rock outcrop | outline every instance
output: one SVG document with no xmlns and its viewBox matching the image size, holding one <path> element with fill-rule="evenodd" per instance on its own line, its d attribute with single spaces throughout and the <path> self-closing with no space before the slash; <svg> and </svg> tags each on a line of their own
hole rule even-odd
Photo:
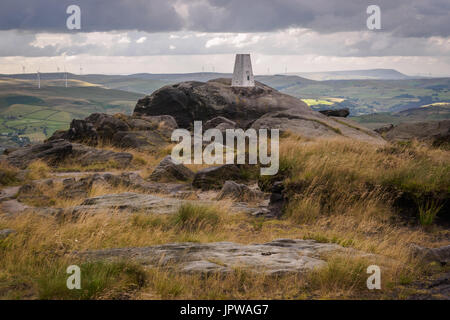
<svg viewBox="0 0 450 320">
<path fill-rule="evenodd" d="M 437 262 L 443 265 L 449 264 L 450 260 L 450 245 L 436 248 L 431 248 L 423 247 L 415 244 L 411 244 L 411 249 L 413 256 L 417 257 L 421 260 L 428 263 L 431 262 Z"/>
<path fill-rule="evenodd" d="M 53 166 L 57 166 L 67 160 L 70 160 L 70 162 L 85 166 L 89 165 L 114 161 L 117 166 L 124 167 L 128 165 L 132 159 L 133 156 L 129 153 L 123 152 L 114 152 L 109 150 L 99 149 L 76 143 L 72 143 L 68 141 L 60 139 L 58 139 L 18 149 L 5 156 L 5 160 L 10 163 L 10 164 L 19 168 L 26 168 L 28 164 L 35 160 L 42 160 Z"/>
<path fill-rule="evenodd" d="M 283 132 L 292 132 L 301 136 L 313 138 L 322 137 L 341 137 L 354 139 L 375 144 L 385 144 L 385 140 L 378 134 L 372 130 L 361 127 L 357 123 L 346 118 L 330 117 L 325 116 L 319 113 L 308 115 L 299 114 L 291 110 L 289 111 L 268 113 L 254 122 L 251 127 L 255 129 L 271 129 L 276 128 Z"/>
<path fill-rule="evenodd" d="M 74 119 L 71 123 L 69 130 L 55 132 L 49 140 L 65 139 L 66 140 L 95 146 L 101 143 L 110 143 L 116 147 L 149 150 L 165 147 L 169 142 L 172 131 L 178 127 L 174 118 L 170 116 L 166 115 L 134 117 L 121 114 L 111 115 L 99 113 L 95 113 L 82 120 Z"/>
<path fill-rule="evenodd" d="M 331 117 L 334 115 L 342 117 L 344 111 L 327 116 L 313 110 L 301 100 L 278 91 L 257 81 L 255 87 L 245 88 L 231 87 L 231 79 L 216 79 L 205 82 L 184 82 L 163 87 L 152 94 L 138 101 L 134 111 L 134 116 L 149 115 L 153 116 L 167 114 L 173 116 L 180 127 L 191 129 L 195 120 L 202 120 L 207 128 L 216 128 L 222 131 L 236 127 L 246 129 L 250 127 L 257 129 L 279 129 L 283 131 L 290 131 L 310 138 L 342 136 L 348 137 L 368 142 L 381 144 L 385 142 L 378 134 L 355 123 L 343 118 Z"/>
<path fill-rule="evenodd" d="M 350 112 L 348 108 L 345 108 L 341 109 L 336 109 L 320 110 L 319 112 L 327 116 L 342 117 L 347 117 L 350 113 Z"/>
<path fill-rule="evenodd" d="M 173 198 L 157 196 L 150 194 L 144 194 L 132 192 L 124 192 L 126 193 L 107 194 L 86 199 L 78 206 L 65 210 L 68 216 L 75 218 L 82 214 L 113 213 L 123 213 L 127 214 L 135 212 L 139 212 L 151 214 L 174 214 L 183 203 L 190 203 L 196 205 L 214 205 L 218 203 L 211 200 L 186 200 L 178 198 Z M 252 214 L 260 210 L 260 208 L 247 206 L 241 203 L 231 205 L 230 210 L 234 212 L 242 212 Z"/>
<path fill-rule="evenodd" d="M 238 125 L 233 121 L 221 116 L 219 116 L 207 121 L 203 126 L 203 130 L 205 131 L 212 128 L 221 130 L 222 132 L 226 130 L 227 129 L 235 129 Z"/>
<path fill-rule="evenodd" d="M 194 173 L 189 169 L 182 164 L 177 161 L 170 156 L 166 156 L 158 165 L 151 174 L 149 178 L 152 181 L 165 182 L 188 181 L 194 177 Z"/>
<path fill-rule="evenodd" d="M 441 121 L 433 121 L 409 123 L 402 123 L 383 131 L 383 137 L 390 141 L 406 141 L 414 139 L 429 142 L 436 146 L 439 146 L 443 144 L 450 145 L 450 120 L 443 120 Z"/>
<path fill-rule="evenodd" d="M 303 101 L 282 93 L 257 81 L 254 88 L 243 88 L 231 87 L 231 79 L 216 79 L 205 82 L 184 82 L 173 85 L 166 86 L 156 91 L 151 95 L 139 100 L 134 111 L 134 115 L 148 115 L 152 116 L 166 114 L 172 115 L 176 120 L 179 126 L 183 128 L 191 128 L 194 120 L 201 120 L 205 122 L 219 116 L 224 117 L 237 123 L 239 127 L 245 128 L 250 123 L 268 112 L 294 109 L 304 113 L 314 113 Z"/>
<path fill-rule="evenodd" d="M 200 170 L 195 174 L 192 184 L 194 187 L 199 188 L 203 190 L 221 189 L 225 181 L 229 180 L 238 181 L 242 181 L 242 173 L 238 166 L 230 164 L 225 165 L 210 167 Z"/>
<path fill-rule="evenodd" d="M 171 198 L 164 198 L 148 194 L 141 194 L 130 192 L 125 192 L 127 193 L 109 194 L 86 199 L 80 205 L 75 207 L 72 212 L 72 215 L 76 216 L 83 213 L 94 214 L 100 212 L 112 212 L 115 210 L 119 212 L 146 212 L 156 214 L 163 214 L 174 213 L 182 203 L 182 200 Z"/>
<path fill-rule="evenodd" d="M 319 257 L 323 254 L 329 252 L 343 250 L 339 245 L 326 243 L 319 243 L 313 240 L 301 240 L 279 239 L 267 243 L 244 245 L 228 242 L 207 243 L 203 244 L 195 243 L 176 243 L 140 248 L 123 248 L 87 251 L 76 253 L 77 256 L 90 261 L 124 259 L 129 259 L 147 266 L 163 266 L 174 267 L 181 272 L 190 273 L 226 273 L 231 272 L 237 267 L 250 269 L 256 272 L 262 272 L 273 275 L 289 273 L 297 273 L 301 274 L 316 268 L 326 266 L 326 262 Z"/>
<path fill-rule="evenodd" d="M 217 197 L 217 200 L 220 200 L 228 198 L 238 201 L 253 201 L 264 198 L 264 194 L 259 190 L 252 189 L 246 185 L 237 183 L 233 181 L 225 181 L 225 182 L 220 192 Z"/>
<path fill-rule="evenodd" d="M 69 199 L 83 198 L 87 197 L 90 191 L 97 186 L 107 186 L 108 184 L 104 176 L 98 174 L 94 174 L 77 180 L 74 178 L 70 178 L 63 180 L 63 189 L 58 193 L 58 197 Z"/>
</svg>

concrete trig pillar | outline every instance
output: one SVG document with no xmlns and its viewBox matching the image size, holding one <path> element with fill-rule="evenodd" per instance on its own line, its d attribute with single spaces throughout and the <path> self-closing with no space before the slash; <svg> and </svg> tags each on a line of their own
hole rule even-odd
<svg viewBox="0 0 450 320">
<path fill-rule="evenodd" d="M 235 63 L 232 81 L 232 87 L 255 87 L 254 76 L 252 70 L 250 54 L 237 54 L 235 59 Z"/>
</svg>

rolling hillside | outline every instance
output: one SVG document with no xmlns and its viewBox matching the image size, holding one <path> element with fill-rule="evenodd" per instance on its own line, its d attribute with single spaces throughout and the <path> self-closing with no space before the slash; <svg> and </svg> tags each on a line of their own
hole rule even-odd
<svg viewBox="0 0 450 320">
<path fill-rule="evenodd" d="M 0 75 L 0 129 L 1 141 L 10 140 L 13 144 L 20 143 L 21 139 L 41 140 L 50 135 L 56 130 L 67 128 L 73 118 L 84 118 L 94 112 L 121 113 L 131 113 L 138 99 L 144 95 L 149 94 L 165 85 L 185 81 L 207 81 L 211 79 L 224 77 L 229 78 L 232 74 L 210 73 L 168 74 L 98 75 L 79 75 L 69 74 L 69 87 L 65 88 L 63 73 L 41 73 L 42 89 L 37 88 L 36 74 Z M 256 80 L 264 83 L 282 92 L 302 99 L 312 108 L 316 110 L 348 107 L 356 120 L 370 127 L 376 127 L 386 123 L 399 123 L 403 117 L 407 119 L 445 119 L 448 113 L 446 108 L 438 112 L 435 103 L 450 103 L 450 78 L 391 80 L 342 80 L 316 81 L 293 75 L 256 76 Z M 419 110 L 413 115 L 403 111 L 431 104 L 434 106 L 426 111 Z"/>
<path fill-rule="evenodd" d="M 0 134 L 13 134 L 30 138 L 32 140 L 41 140 L 50 135 L 56 130 L 67 128 L 71 120 L 75 118 L 83 118 L 94 112 L 118 113 L 117 112 L 131 113 L 140 94 L 117 90 L 106 89 L 80 80 L 71 80 L 67 89 L 62 81 L 44 81 L 41 89 L 37 88 L 36 81 L 0 78 Z"/>
<path fill-rule="evenodd" d="M 351 70 L 337 71 L 315 72 L 288 73 L 288 75 L 295 75 L 307 78 L 313 80 L 321 81 L 328 80 L 361 80 L 365 79 L 382 80 L 403 80 L 412 78 L 393 69 L 370 69 L 368 70 Z"/>
<path fill-rule="evenodd" d="M 408 109 L 400 112 L 393 112 L 377 113 L 352 117 L 353 120 L 371 129 L 375 129 L 387 124 L 392 124 L 396 125 L 400 123 L 409 122 L 438 121 L 439 120 L 450 119 L 450 103 L 435 103 L 437 104 L 427 105 L 417 108 Z"/>
</svg>

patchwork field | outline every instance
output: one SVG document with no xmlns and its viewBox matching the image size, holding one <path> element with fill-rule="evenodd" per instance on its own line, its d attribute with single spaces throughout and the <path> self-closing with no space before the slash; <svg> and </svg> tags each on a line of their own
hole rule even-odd
<svg viewBox="0 0 450 320">
<path fill-rule="evenodd" d="M 8 79 L 2 78 L 0 82 L 0 133 L 17 135 L 23 137 L 27 137 L 31 140 L 43 140 L 57 130 L 66 129 L 73 118 L 83 118 L 94 112 L 115 113 L 130 113 L 141 94 L 134 93 L 118 90 L 108 89 L 87 82 L 76 80 L 70 80 L 68 88 L 64 88 L 64 83 L 60 81 L 45 81 L 39 90 L 34 80 Z"/>
</svg>

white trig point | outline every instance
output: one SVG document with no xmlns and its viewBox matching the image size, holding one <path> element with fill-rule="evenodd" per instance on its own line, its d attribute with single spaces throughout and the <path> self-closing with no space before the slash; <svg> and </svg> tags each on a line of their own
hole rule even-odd
<svg viewBox="0 0 450 320">
<path fill-rule="evenodd" d="M 236 56 L 234 69 L 232 81 L 232 87 L 255 87 L 254 76 L 252 70 L 250 54 L 237 54 Z"/>
</svg>

